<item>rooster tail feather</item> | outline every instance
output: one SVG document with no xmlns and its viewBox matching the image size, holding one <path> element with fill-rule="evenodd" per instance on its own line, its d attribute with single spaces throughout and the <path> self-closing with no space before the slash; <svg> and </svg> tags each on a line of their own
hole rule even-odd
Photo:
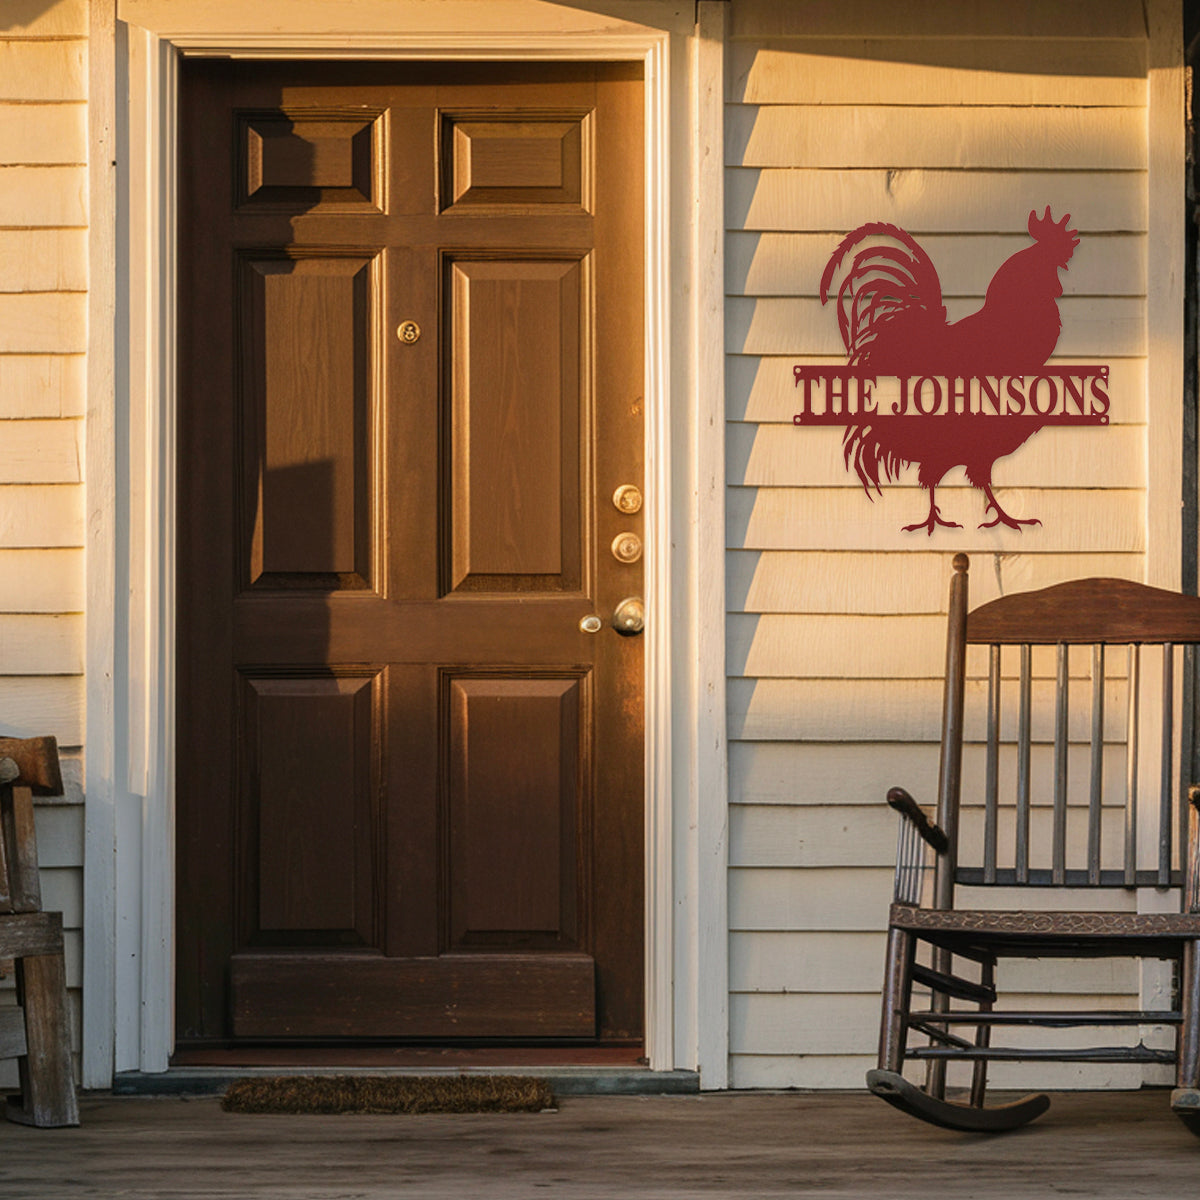
<svg viewBox="0 0 1200 1200">
<path fill-rule="evenodd" d="M 852 362 L 862 360 L 878 328 L 902 311 L 919 308 L 938 314 L 943 314 L 940 283 L 934 265 L 920 245 L 905 231 L 890 223 L 872 222 L 863 225 L 843 238 L 828 262 L 822 275 L 820 293 L 822 304 L 828 302 L 834 278 L 851 251 L 859 246 L 836 290 L 839 330 Z"/>
<path fill-rule="evenodd" d="M 843 440 L 844 461 L 847 469 L 853 468 L 870 499 L 872 490 L 882 496 L 881 482 L 894 482 L 906 464 L 905 460 L 882 444 L 876 431 L 869 425 L 847 425 Z"/>
</svg>

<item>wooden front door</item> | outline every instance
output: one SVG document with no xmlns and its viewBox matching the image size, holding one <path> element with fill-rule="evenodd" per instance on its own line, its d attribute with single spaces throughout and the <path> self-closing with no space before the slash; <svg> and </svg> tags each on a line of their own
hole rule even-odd
<svg viewBox="0 0 1200 1200">
<path fill-rule="evenodd" d="M 592 64 L 246 63 L 191 60 L 182 66 L 180 166 L 177 887 L 178 1043 L 269 1039 L 639 1039 L 642 1031 L 643 815 L 642 642 L 610 627 L 618 601 L 641 595 L 641 511 L 616 489 L 642 483 L 642 84 L 635 68 Z"/>
</svg>

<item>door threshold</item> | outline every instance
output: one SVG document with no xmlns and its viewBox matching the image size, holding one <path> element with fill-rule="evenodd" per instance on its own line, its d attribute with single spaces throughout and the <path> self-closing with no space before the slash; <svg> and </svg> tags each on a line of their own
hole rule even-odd
<svg viewBox="0 0 1200 1200">
<path fill-rule="evenodd" d="M 291 1075 L 414 1075 L 501 1074 L 531 1075 L 548 1080 L 556 1096 L 595 1095 L 695 1094 L 699 1092 L 699 1073 L 686 1070 L 652 1071 L 648 1066 L 632 1064 L 606 1065 L 595 1063 L 549 1063 L 536 1065 L 525 1062 L 504 1061 L 492 1064 L 399 1066 L 393 1065 L 275 1065 L 237 1066 L 233 1065 L 173 1066 L 163 1073 L 123 1072 L 115 1075 L 111 1092 L 115 1096 L 219 1096 L 236 1080 L 252 1077 Z"/>
</svg>

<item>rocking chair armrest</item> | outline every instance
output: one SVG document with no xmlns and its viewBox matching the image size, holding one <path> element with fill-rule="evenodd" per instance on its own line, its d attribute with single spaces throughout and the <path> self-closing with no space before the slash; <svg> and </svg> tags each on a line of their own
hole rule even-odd
<svg viewBox="0 0 1200 1200">
<path fill-rule="evenodd" d="M 887 803 L 913 824 L 922 839 L 937 853 L 945 853 L 950 846 L 946 833 L 928 818 L 922 809 L 906 790 L 900 787 L 892 787 L 887 794 Z"/>
</svg>

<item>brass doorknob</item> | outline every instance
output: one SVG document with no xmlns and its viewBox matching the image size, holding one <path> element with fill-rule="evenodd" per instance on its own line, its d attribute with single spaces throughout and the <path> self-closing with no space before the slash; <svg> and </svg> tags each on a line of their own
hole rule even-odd
<svg viewBox="0 0 1200 1200">
<path fill-rule="evenodd" d="M 630 597 L 619 602 L 614 611 L 612 619 L 612 625 L 616 632 L 624 636 L 631 636 L 639 634 L 643 631 L 645 622 L 644 606 L 641 597 Z"/>
</svg>

